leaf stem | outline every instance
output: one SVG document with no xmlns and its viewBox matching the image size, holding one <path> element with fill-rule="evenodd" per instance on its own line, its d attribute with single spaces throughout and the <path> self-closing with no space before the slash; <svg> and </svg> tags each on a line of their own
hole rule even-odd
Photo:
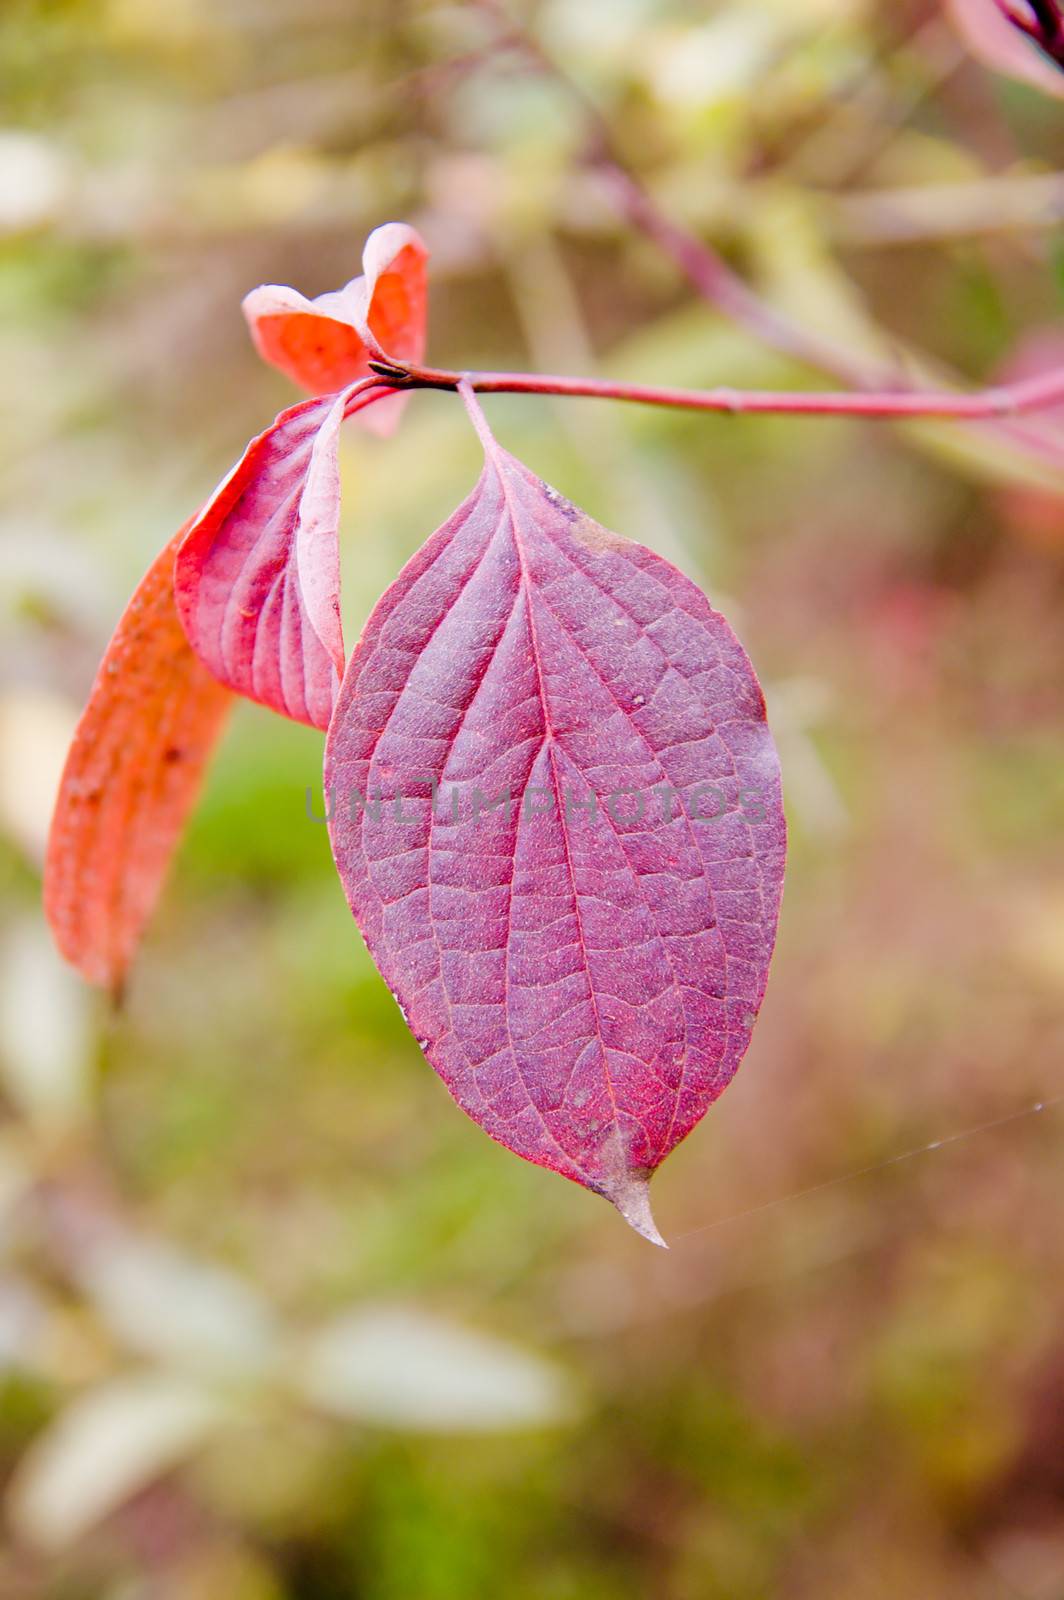
<svg viewBox="0 0 1064 1600">
<path fill-rule="evenodd" d="M 464 403 L 470 419 L 487 455 L 495 446 L 495 441 L 486 418 L 475 396 L 472 384 L 464 374 L 456 387 Z"/>
<path fill-rule="evenodd" d="M 463 372 L 373 360 L 369 363 L 377 379 L 396 389 L 468 390 L 479 393 L 513 393 L 611 399 L 661 407 L 731 414 L 769 414 L 858 417 L 875 419 L 918 418 L 989 420 L 1042 410 L 1064 402 L 1064 367 L 1014 384 L 965 393 L 946 391 L 889 391 L 863 392 L 739 390 L 723 387 L 701 391 L 559 375 L 484 371 Z"/>
</svg>

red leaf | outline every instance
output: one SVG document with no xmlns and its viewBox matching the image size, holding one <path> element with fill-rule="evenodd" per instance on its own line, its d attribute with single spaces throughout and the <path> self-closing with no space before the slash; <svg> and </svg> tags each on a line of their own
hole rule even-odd
<svg viewBox="0 0 1064 1600">
<path fill-rule="evenodd" d="M 59 950 L 89 980 L 119 991 L 165 877 L 167 868 L 232 698 L 199 663 L 188 644 L 173 602 L 173 562 L 183 527 L 149 569 L 119 622 L 100 667 L 68 755 L 53 816 L 44 873 L 44 907 Z"/>
<path fill-rule="evenodd" d="M 486 467 L 472 495 L 418 552 L 377 605 L 348 667 L 327 742 L 325 772 L 334 855 L 353 913 L 416 1038 L 464 1111 L 507 1147 L 610 1198 L 638 1231 L 659 1242 L 647 1201 L 647 1178 L 726 1087 L 746 1049 L 766 980 L 777 920 L 785 849 L 778 766 L 753 668 L 728 625 L 693 584 L 663 559 L 600 528 L 494 443 L 484 424 Z M 486 809 L 509 786 L 514 805 Z M 664 789 L 677 792 L 666 821 Z M 441 787 L 434 807 L 428 779 Z"/>
<path fill-rule="evenodd" d="M 364 274 L 341 289 L 310 300 L 291 288 L 273 285 L 259 287 L 244 298 L 243 309 L 259 354 L 315 396 L 334 392 L 369 374 L 369 357 L 361 331 L 365 319 L 382 348 L 400 361 L 420 362 L 424 356 L 427 318 L 427 249 L 416 231 L 405 224 L 389 223 L 373 231 L 363 251 Z M 392 432 L 407 396 L 395 396 L 365 415 L 366 426 L 381 434 Z"/>
<path fill-rule="evenodd" d="M 190 644 L 215 677 L 234 690 L 285 715 L 326 729 L 345 662 L 340 618 L 338 532 L 340 505 L 337 435 L 346 410 L 368 406 L 388 391 L 373 388 L 352 398 L 352 390 L 304 402 L 284 412 L 249 445 L 243 457 L 192 524 L 178 552 L 175 573 L 177 604 Z"/>
</svg>

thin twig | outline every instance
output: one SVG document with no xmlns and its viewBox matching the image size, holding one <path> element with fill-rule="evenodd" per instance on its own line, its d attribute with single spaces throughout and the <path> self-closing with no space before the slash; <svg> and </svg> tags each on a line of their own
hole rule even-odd
<svg viewBox="0 0 1064 1600">
<path fill-rule="evenodd" d="M 873 419 L 936 418 L 971 420 L 998 419 L 1043 410 L 1064 402 L 1064 367 L 1014 384 L 967 393 L 924 391 L 833 392 L 799 391 L 748 391 L 722 387 L 709 390 L 691 390 L 549 374 L 478 371 L 463 372 L 374 359 L 369 362 L 376 377 L 396 389 L 458 390 L 461 384 L 479 393 L 513 393 L 611 399 L 661 407 L 730 414 L 773 414 L 856 417 Z M 371 382 L 363 379 L 358 392 Z"/>
</svg>

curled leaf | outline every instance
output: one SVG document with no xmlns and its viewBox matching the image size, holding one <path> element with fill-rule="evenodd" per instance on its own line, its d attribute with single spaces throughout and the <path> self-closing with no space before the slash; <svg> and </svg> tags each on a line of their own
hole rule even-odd
<svg viewBox="0 0 1064 1600">
<path fill-rule="evenodd" d="M 186 530 L 182 529 L 154 562 L 132 598 L 111 639 L 71 745 L 54 810 L 44 870 L 44 907 L 60 952 L 91 981 L 119 991 L 162 885 L 169 862 L 200 787 L 205 767 L 232 699 L 197 659 L 187 641 L 174 605 L 173 568 L 175 551 Z"/>
<path fill-rule="evenodd" d="M 178 551 L 174 576 L 178 608 L 189 642 L 214 676 L 232 689 L 287 716 L 324 729 L 328 724 L 345 660 L 340 618 L 338 533 L 340 506 L 338 435 L 344 415 L 378 400 L 384 390 L 371 388 L 358 395 L 351 390 L 306 401 L 285 411 L 255 440 L 191 526 Z"/>
<path fill-rule="evenodd" d="M 463 1110 L 508 1148 L 611 1199 L 639 1232 L 660 1243 L 647 1200 L 647 1179 L 726 1086 L 746 1050 L 766 982 L 778 914 L 785 848 L 778 765 L 754 671 L 727 623 L 688 579 L 661 558 L 602 529 L 497 446 L 476 412 L 485 445 L 485 471 L 470 497 L 416 554 L 377 605 L 347 668 L 327 742 L 325 772 L 333 852 L 353 912 L 419 1043 Z"/>
<path fill-rule="evenodd" d="M 332 393 L 369 374 L 369 357 L 362 331 L 366 324 L 383 349 L 400 361 L 419 362 L 424 355 L 427 317 L 427 249 L 417 232 L 406 224 L 388 223 L 372 232 L 363 251 L 363 275 L 350 281 L 343 289 L 310 299 L 288 287 L 273 285 L 259 287 L 246 296 L 242 306 L 259 355 L 313 395 Z M 364 417 L 367 426 L 380 434 L 392 432 L 406 397 L 396 395 Z"/>
</svg>

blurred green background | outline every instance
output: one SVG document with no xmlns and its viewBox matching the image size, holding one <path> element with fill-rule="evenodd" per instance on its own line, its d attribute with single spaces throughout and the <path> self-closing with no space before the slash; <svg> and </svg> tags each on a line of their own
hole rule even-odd
<svg viewBox="0 0 1064 1600">
<path fill-rule="evenodd" d="M 292 392 L 253 356 L 238 301 L 261 280 L 321 293 L 356 274 L 364 235 L 383 219 L 411 220 L 432 246 L 431 357 L 442 364 L 552 369 L 694 385 L 807 386 L 822 381 L 727 323 L 613 207 L 572 94 L 507 48 L 491 8 L 396 0 L 5 0 L 0 11 L 0 876 L 0 1471 L 6 1503 L 0 1589 L 6 1600 L 707 1600 L 1064 1597 L 1064 1107 L 1048 1107 L 898 1162 L 894 1156 L 1050 1100 L 1064 1090 L 1064 499 L 994 433 L 794 419 L 697 418 L 581 401 L 497 397 L 488 406 L 501 440 L 599 520 L 675 559 L 734 621 L 765 681 L 784 770 L 793 847 L 778 951 L 761 1021 L 740 1077 L 655 1182 L 668 1256 L 645 1245 L 603 1203 L 496 1147 L 456 1110 L 417 1050 L 361 944 L 304 791 L 320 792 L 320 736 L 240 707 L 118 1015 L 53 956 L 39 910 L 39 865 L 59 763 L 111 626 L 155 552 Z M 521 16 L 607 116 L 626 158 L 670 214 L 709 240 L 775 304 L 867 358 L 981 382 L 1061 358 L 1064 288 L 1061 103 L 977 63 L 939 5 L 848 0 L 543 0 Z M 387 444 L 352 433 L 344 449 L 347 637 L 401 564 L 471 486 L 479 450 L 453 395 L 420 394 Z"/>
</svg>

